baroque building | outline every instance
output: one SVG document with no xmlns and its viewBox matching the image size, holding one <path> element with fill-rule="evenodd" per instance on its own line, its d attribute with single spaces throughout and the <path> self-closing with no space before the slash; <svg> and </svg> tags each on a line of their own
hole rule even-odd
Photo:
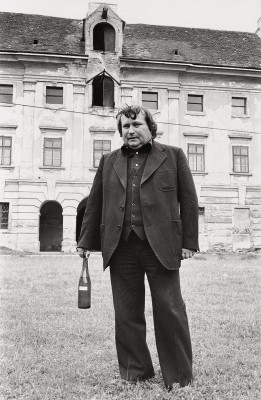
<svg viewBox="0 0 261 400">
<path fill-rule="evenodd" d="M 87 18 L 79 20 L 13 13 L 0 13 L 0 245 L 13 249 L 36 251 L 74 251 L 89 191 L 102 154 L 121 146 L 121 139 L 116 129 L 115 117 L 119 108 L 126 104 L 142 104 L 150 109 L 158 124 L 158 141 L 184 148 L 195 182 L 199 200 L 200 222 L 200 246 L 202 251 L 222 249 L 233 250 L 261 248 L 261 39 L 260 26 L 256 33 L 236 32 L 139 24 L 126 24 L 120 17 L 114 4 L 90 3 Z"/>
</svg>

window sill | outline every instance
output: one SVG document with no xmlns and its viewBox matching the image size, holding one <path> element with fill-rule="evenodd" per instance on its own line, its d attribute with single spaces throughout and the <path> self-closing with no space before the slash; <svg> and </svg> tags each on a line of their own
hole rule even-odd
<svg viewBox="0 0 261 400">
<path fill-rule="evenodd" d="M 88 171 L 92 171 L 93 173 L 93 171 L 96 172 L 98 168 L 99 167 L 95 168 L 93 167 L 88 169 L 90 170 Z"/>
<path fill-rule="evenodd" d="M 63 167 L 47 166 L 41 166 L 37 168 L 40 168 L 38 169 L 47 170 L 51 170 L 49 169 L 56 170 L 65 170 L 65 168 Z"/>
<path fill-rule="evenodd" d="M 230 116 L 233 118 L 250 118 L 250 115 L 248 114 L 241 114 L 243 115 L 239 114 L 241 115 L 233 114 Z"/>
<path fill-rule="evenodd" d="M 12 107 L 16 104 L 12 103 L 8 103 L 0 102 L 0 106 L 7 107 Z"/>
<path fill-rule="evenodd" d="M 54 104 L 49 103 L 45 103 L 45 108 L 48 109 L 48 108 L 51 109 L 59 110 L 61 109 L 65 109 L 65 105 L 63 104 L 58 104 L 54 103 Z"/>
<path fill-rule="evenodd" d="M 203 172 L 197 171 L 191 171 L 192 175 L 202 175 L 203 176 L 208 175 L 208 172 L 205 172 L 201 171 Z"/>
<path fill-rule="evenodd" d="M 230 172 L 230 175 L 233 176 L 251 176 L 254 174 L 250 173 L 238 172 Z"/>
<path fill-rule="evenodd" d="M 186 114 L 186 115 L 197 116 L 206 116 L 206 113 L 204 112 L 188 111 L 187 109 Z"/>
<path fill-rule="evenodd" d="M 15 168 L 15 166 L 13 165 L 0 165 L 0 168 L 5 169 L 9 169 L 10 170 Z"/>
</svg>

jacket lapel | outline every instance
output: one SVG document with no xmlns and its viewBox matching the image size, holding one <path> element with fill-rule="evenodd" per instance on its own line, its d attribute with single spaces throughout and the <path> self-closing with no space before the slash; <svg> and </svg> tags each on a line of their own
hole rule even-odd
<svg viewBox="0 0 261 400">
<path fill-rule="evenodd" d="M 121 183 L 126 190 L 127 184 L 127 157 L 124 157 L 120 149 L 116 154 L 111 160 L 116 173 Z"/>
<path fill-rule="evenodd" d="M 165 150 L 164 146 L 157 142 L 153 142 L 151 151 L 148 155 L 147 161 L 144 170 L 143 175 L 141 180 L 141 184 L 142 184 L 153 174 L 156 169 L 158 169 L 167 156 L 164 152 Z"/>
</svg>

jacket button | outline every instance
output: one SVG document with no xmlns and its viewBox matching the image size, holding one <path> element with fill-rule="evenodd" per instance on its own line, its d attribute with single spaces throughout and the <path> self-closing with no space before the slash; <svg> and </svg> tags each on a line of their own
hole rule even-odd
<svg viewBox="0 0 261 400">
<path fill-rule="evenodd" d="M 120 230 L 121 229 L 121 225 L 119 225 L 116 227 Z"/>
<path fill-rule="evenodd" d="M 123 211 L 124 210 L 124 206 L 120 206 L 120 210 Z"/>
</svg>

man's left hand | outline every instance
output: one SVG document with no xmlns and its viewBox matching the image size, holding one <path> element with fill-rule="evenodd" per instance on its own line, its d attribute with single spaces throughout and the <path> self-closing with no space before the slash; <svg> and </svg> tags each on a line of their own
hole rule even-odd
<svg viewBox="0 0 261 400">
<path fill-rule="evenodd" d="M 196 252 L 190 249 L 188 249 L 182 248 L 182 259 L 187 259 L 193 257 L 193 256 L 195 253 Z"/>
</svg>

